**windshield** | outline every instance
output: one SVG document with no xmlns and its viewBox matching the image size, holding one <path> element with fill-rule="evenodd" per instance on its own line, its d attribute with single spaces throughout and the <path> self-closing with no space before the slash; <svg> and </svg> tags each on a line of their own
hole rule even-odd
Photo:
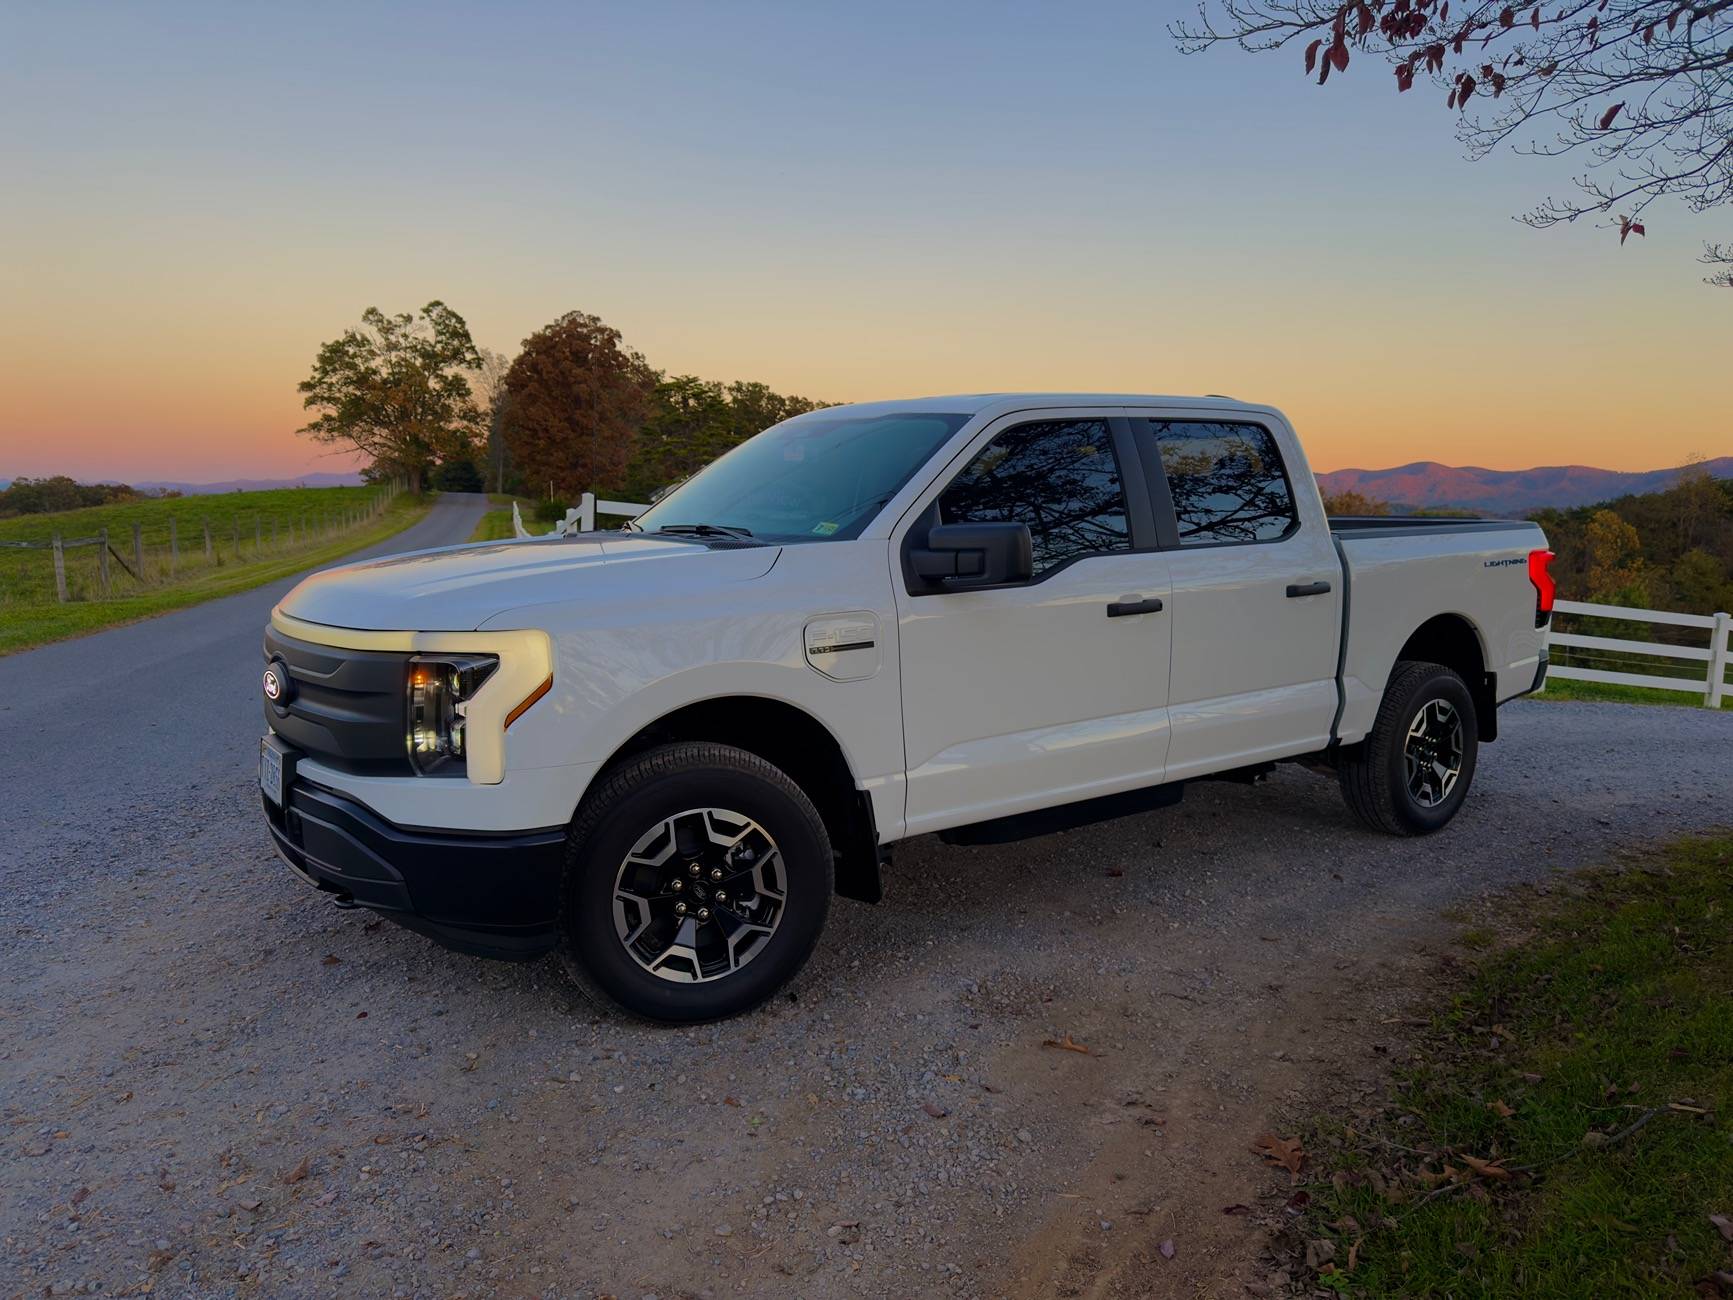
<svg viewBox="0 0 1733 1300">
<path fill-rule="evenodd" d="M 763 431 L 697 473 L 636 520 L 636 527 L 649 531 L 703 528 L 748 533 L 751 537 L 782 542 L 802 540 L 844 540 L 856 537 L 924 462 L 970 418 L 956 413 L 904 413 L 874 417 L 826 416 L 820 413 L 785 422 Z"/>
</svg>

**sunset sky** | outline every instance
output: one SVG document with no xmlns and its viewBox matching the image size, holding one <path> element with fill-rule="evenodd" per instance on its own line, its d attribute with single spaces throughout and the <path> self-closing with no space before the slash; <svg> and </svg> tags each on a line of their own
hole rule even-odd
<svg viewBox="0 0 1733 1300">
<path fill-rule="evenodd" d="M 317 347 L 373 305 L 397 312 L 439 297 L 465 315 L 479 344 L 510 354 L 526 334 L 571 308 L 599 313 L 659 368 L 841 401 L 977 390 L 1066 389 L 1231 394 L 1284 407 L 1320 468 L 1379 467 L 1421 459 L 1507 468 L 1567 462 L 1640 470 L 1733 451 L 1726 373 L 1733 340 L 1728 294 L 1701 285 L 1697 254 L 1726 224 L 1662 206 L 1624 249 L 1605 226 L 1531 232 L 1510 218 L 1570 182 L 1577 164 L 1513 157 L 1465 162 L 1438 92 L 1396 95 L 1388 69 L 1366 60 L 1323 89 L 1300 76 L 1299 54 L 1179 56 L 1162 25 L 1190 5 L 1126 4 L 287 6 L 25 4 L 8 8 L 0 70 L 0 478 L 61 472 L 84 478 L 213 480 L 345 468 L 293 431 L 305 420 L 296 391 Z"/>
</svg>

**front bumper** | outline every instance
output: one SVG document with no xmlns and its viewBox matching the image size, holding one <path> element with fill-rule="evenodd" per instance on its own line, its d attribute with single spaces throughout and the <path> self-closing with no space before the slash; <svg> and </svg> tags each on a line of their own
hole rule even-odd
<svg viewBox="0 0 1733 1300">
<path fill-rule="evenodd" d="M 369 908 L 458 950 L 482 956 L 530 960 L 553 946 L 565 844 L 564 827 L 510 834 L 467 834 L 397 827 L 352 798 L 294 776 L 285 785 L 283 807 L 260 795 L 276 851 L 296 873 L 342 901 Z"/>
</svg>

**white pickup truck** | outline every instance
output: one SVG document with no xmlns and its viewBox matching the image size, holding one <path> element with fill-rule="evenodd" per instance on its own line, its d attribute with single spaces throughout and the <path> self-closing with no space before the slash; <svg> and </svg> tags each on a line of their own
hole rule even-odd
<svg viewBox="0 0 1733 1300">
<path fill-rule="evenodd" d="M 767 429 L 676 488 L 623 531 L 439 549 L 331 569 L 303 581 L 275 609 L 265 640 L 262 802 L 277 850 L 295 871 L 346 906 L 366 906 L 471 953 L 529 958 L 555 948 L 581 985 L 649 1018 L 690 1022 L 733 1014 L 758 1003 L 795 975 L 816 942 L 833 893 L 875 902 L 892 843 L 917 834 L 991 843 L 1174 801 L 1190 779 L 1259 776 L 1284 759 L 1334 767 L 1350 809 L 1370 827 L 1401 836 L 1438 830 L 1462 806 L 1500 703 L 1541 685 L 1553 588 L 1543 534 L 1533 523 L 1453 519 L 1329 519 L 1294 432 L 1276 409 L 1227 399 L 1062 394 L 947 397 L 822 409 Z"/>
</svg>

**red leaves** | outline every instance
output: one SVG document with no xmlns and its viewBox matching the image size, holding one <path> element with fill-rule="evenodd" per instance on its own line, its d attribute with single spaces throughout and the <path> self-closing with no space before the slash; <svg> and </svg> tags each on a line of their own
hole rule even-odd
<svg viewBox="0 0 1733 1300">
<path fill-rule="evenodd" d="M 1404 63 L 1394 69 L 1398 84 L 1398 92 L 1404 92 L 1412 88 L 1414 75 L 1412 64 Z"/>
<path fill-rule="evenodd" d="M 1318 52 L 1323 43 L 1322 38 L 1316 38 L 1305 49 L 1305 70 L 1308 75 L 1315 69 Z"/>
<path fill-rule="evenodd" d="M 1608 108 L 1599 120 L 1598 126 L 1600 130 L 1607 130 L 1621 110 L 1626 106 L 1622 100 Z"/>
<path fill-rule="evenodd" d="M 1628 217 L 1622 215 L 1618 218 L 1620 234 L 1620 244 L 1623 245 L 1630 234 L 1646 237 L 1646 229 L 1642 223 L 1634 221 Z"/>
<path fill-rule="evenodd" d="M 1513 28 L 1515 21 L 1515 13 L 1513 7 L 1507 6 L 1500 12 L 1498 19 L 1500 26 L 1506 29 Z"/>
<path fill-rule="evenodd" d="M 1338 72 L 1345 71 L 1349 63 L 1349 52 L 1345 42 L 1339 42 L 1330 49 L 1330 59 Z"/>
</svg>

